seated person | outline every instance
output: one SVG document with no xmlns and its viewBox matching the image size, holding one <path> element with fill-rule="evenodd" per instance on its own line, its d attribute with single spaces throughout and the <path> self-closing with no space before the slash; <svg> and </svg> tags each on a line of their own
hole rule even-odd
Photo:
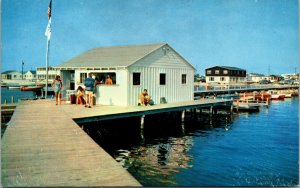
<svg viewBox="0 0 300 188">
<path fill-rule="evenodd" d="M 77 95 L 76 100 L 76 104 L 86 104 L 85 99 L 84 101 L 84 96 L 85 92 L 83 88 L 80 86 L 79 86 L 77 90 L 77 92 L 76 97 Z"/>
<path fill-rule="evenodd" d="M 140 95 L 139 100 L 141 105 L 145 106 L 149 106 L 150 104 L 149 105 L 151 97 L 148 95 L 147 90 L 148 89 L 144 89 L 142 93 Z"/>
</svg>

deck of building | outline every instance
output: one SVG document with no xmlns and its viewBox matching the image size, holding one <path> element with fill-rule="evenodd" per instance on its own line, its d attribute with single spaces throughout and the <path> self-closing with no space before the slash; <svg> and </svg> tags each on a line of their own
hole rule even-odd
<svg viewBox="0 0 300 188">
<path fill-rule="evenodd" d="M 56 106 L 54 101 L 50 100 L 23 101 L 18 105 L 3 137 L 1 145 L 2 169 L 2 186 L 7 187 L 28 186 L 32 187 L 41 186 L 142 186 L 129 173 L 106 152 L 89 137 L 75 122 L 86 122 L 107 119 L 135 116 L 142 116 L 157 113 L 184 110 L 190 108 L 198 108 L 212 106 L 232 105 L 232 101 L 228 100 L 207 100 L 202 100 L 150 106 L 121 107 L 115 106 L 104 106 L 98 105 L 91 108 L 86 108 L 81 105 L 73 105 L 65 103 Z"/>
</svg>

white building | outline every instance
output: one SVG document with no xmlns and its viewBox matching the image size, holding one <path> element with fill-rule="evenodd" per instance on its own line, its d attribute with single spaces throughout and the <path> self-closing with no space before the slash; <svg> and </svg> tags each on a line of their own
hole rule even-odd
<svg viewBox="0 0 300 188">
<path fill-rule="evenodd" d="M 6 71 L 1 73 L 1 77 L 2 79 L 13 80 L 22 80 L 22 73 L 17 71 Z"/>
<path fill-rule="evenodd" d="M 46 67 L 37 67 L 36 70 L 36 79 L 40 81 L 46 80 Z M 55 76 L 57 75 L 60 75 L 60 71 L 55 69 L 56 68 L 50 67 L 48 67 L 48 81 L 51 82 L 54 78 L 55 80 Z"/>
<path fill-rule="evenodd" d="M 247 74 L 247 81 L 251 81 L 257 83 L 258 83 L 262 80 L 264 79 L 265 75 L 261 74 L 253 73 L 249 73 L 251 74 Z"/>
<path fill-rule="evenodd" d="M 88 73 L 92 73 L 102 81 L 108 74 L 111 75 L 114 83 L 113 85 L 106 85 L 102 84 L 97 86 L 97 104 L 109 105 L 128 106 L 137 105 L 139 96 L 143 89 L 147 89 L 149 94 L 156 104 L 160 103 L 161 99 L 165 98 L 168 103 L 193 100 L 193 88 L 194 74 L 195 70 L 193 66 L 189 63 L 169 45 L 164 43 L 164 44 L 141 45 L 108 47 L 104 47 L 92 49 L 56 67 L 61 71 L 61 75 L 63 82 L 64 90 L 75 89 L 79 86 L 83 86 L 84 79 L 86 78 Z"/>
<path fill-rule="evenodd" d="M 211 84 L 228 84 L 245 83 L 246 81 L 246 70 L 235 67 L 223 66 L 216 66 L 212 67 L 205 69 L 206 81 L 206 83 Z"/>
<path fill-rule="evenodd" d="M 35 80 L 36 80 L 36 71 L 34 71 L 30 70 L 32 71 L 27 71 L 24 75 L 24 79 L 28 80 L 32 80 L 30 81 Z"/>
</svg>

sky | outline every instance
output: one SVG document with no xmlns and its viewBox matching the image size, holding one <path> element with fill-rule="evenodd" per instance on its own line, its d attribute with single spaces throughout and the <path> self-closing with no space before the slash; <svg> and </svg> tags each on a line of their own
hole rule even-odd
<svg viewBox="0 0 300 188">
<path fill-rule="evenodd" d="M 49 66 L 55 66 L 61 64 L 78 55 L 90 49 L 97 47 L 167 43 L 196 68 L 197 72 L 201 75 L 205 74 L 205 69 L 217 65 L 238 67 L 247 70 L 247 73 L 278 74 L 299 72 L 298 0 L 52 0 L 51 35 L 49 54 Z M 2 57 L 1 72 L 9 70 L 21 71 L 24 60 L 24 70 L 34 70 L 38 67 L 46 66 L 47 37 L 44 35 L 48 21 L 47 11 L 50 0 L 1 0 L 2 19 Z"/>
</svg>

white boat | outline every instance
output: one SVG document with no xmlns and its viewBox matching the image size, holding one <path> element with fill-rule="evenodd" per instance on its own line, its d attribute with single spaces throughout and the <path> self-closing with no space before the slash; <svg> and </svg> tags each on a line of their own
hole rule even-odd
<svg viewBox="0 0 300 188">
<path fill-rule="evenodd" d="M 290 93 L 286 93 L 285 96 L 285 98 L 291 98 L 292 96 L 292 94 Z"/>
<path fill-rule="evenodd" d="M 244 102 L 236 101 L 238 102 L 233 102 L 234 107 L 237 111 L 241 110 L 252 111 L 259 111 L 259 107 L 262 106 L 258 103 L 254 103 Z"/>
<path fill-rule="evenodd" d="M 20 85 L 18 84 L 9 84 L 8 87 L 10 89 L 20 89 Z"/>
<path fill-rule="evenodd" d="M 271 94 L 271 100 L 284 100 L 285 96 L 284 94 Z"/>
</svg>

